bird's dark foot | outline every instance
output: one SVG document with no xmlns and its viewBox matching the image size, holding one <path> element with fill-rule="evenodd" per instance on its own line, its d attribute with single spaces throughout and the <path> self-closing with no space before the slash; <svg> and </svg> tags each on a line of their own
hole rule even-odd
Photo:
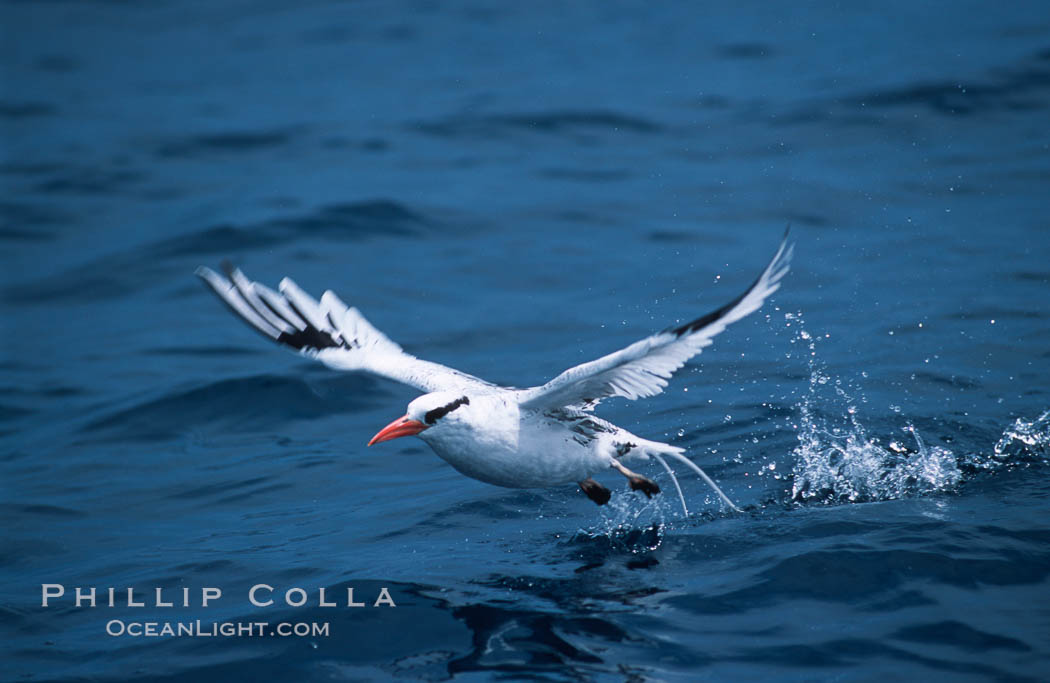
<svg viewBox="0 0 1050 683">
<path fill-rule="evenodd" d="M 661 489 L 653 480 L 638 474 L 635 474 L 628 478 L 630 488 L 633 490 L 640 490 L 650 499 L 654 493 L 660 493 Z"/>
<path fill-rule="evenodd" d="M 626 477 L 632 490 L 640 490 L 650 499 L 654 493 L 660 493 L 661 489 L 654 481 L 642 475 L 636 473 L 628 469 L 621 463 L 617 460 L 613 459 L 610 465 Z"/>
<path fill-rule="evenodd" d="M 610 490 L 591 478 L 589 478 L 579 482 L 579 485 L 584 494 L 598 505 L 600 506 L 605 504 L 610 500 L 611 494 Z"/>
</svg>

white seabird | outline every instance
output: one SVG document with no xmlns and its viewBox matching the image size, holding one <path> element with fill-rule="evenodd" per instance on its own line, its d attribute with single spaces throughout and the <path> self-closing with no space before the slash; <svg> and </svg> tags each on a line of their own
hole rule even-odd
<svg viewBox="0 0 1050 683">
<path fill-rule="evenodd" d="M 326 291 L 318 302 L 285 277 L 276 291 L 246 278 L 238 269 L 224 263 L 225 276 L 203 266 L 195 271 L 240 318 L 269 338 L 334 369 L 367 372 L 406 384 L 426 392 L 408 404 L 407 412 L 379 431 L 368 445 L 406 436 L 418 436 L 460 473 L 491 484 L 515 488 L 545 487 L 576 482 L 588 497 L 601 506 L 609 500 L 611 492 L 591 477 L 612 467 L 626 477 L 631 488 L 650 496 L 661 491 L 655 482 L 626 468 L 622 460 L 655 458 L 671 476 L 686 515 L 688 511 L 678 480 L 664 458 L 670 458 L 694 470 L 732 510 L 740 510 L 702 470 L 683 455 L 683 448 L 641 438 L 592 414 L 595 407 L 603 398 L 620 397 L 633 400 L 661 393 L 672 375 L 730 324 L 758 310 L 767 298 L 776 291 L 788 270 L 793 248 L 785 237 L 765 270 L 746 291 L 731 302 L 695 320 L 666 329 L 601 358 L 570 368 L 545 384 L 525 389 L 498 386 L 451 368 L 412 356 L 370 324 L 356 308 L 346 306 L 332 291 Z"/>
</svg>

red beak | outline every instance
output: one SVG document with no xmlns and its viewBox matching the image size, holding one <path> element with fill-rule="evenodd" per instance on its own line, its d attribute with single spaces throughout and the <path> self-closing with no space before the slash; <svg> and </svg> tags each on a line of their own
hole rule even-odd
<svg viewBox="0 0 1050 683">
<path fill-rule="evenodd" d="M 415 435 L 425 430 L 429 427 L 416 420 L 412 420 L 406 415 L 397 419 L 386 426 L 373 437 L 367 446 L 401 437 Z"/>
</svg>

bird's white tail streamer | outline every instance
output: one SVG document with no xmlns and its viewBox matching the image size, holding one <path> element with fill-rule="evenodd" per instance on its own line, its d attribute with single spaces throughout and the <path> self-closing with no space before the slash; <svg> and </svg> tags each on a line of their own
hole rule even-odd
<svg viewBox="0 0 1050 683">
<path fill-rule="evenodd" d="M 687 458 L 676 452 L 672 451 L 664 451 L 659 454 L 655 453 L 651 453 L 670 474 L 680 497 L 686 515 L 688 512 L 682 492 L 673 471 L 659 455 L 666 455 L 672 457 L 686 465 L 697 473 L 716 493 L 723 502 L 731 509 L 736 512 L 743 512 L 740 508 L 736 506 L 712 479 L 699 467 Z"/>
<path fill-rule="evenodd" d="M 653 452 L 653 456 L 660 463 L 669 475 L 674 485 L 679 497 L 683 510 L 683 515 L 688 515 L 689 513 L 684 496 L 676 476 L 674 472 L 664 460 L 657 454 Z"/>
</svg>

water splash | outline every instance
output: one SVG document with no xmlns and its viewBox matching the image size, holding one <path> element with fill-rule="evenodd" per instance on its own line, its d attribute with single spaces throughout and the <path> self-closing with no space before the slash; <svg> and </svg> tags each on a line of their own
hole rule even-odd
<svg viewBox="0 0 1050 683">
<path fill-rule="evenodd" d="M 993 458 L 986 461 L 988 465 L 1007 465 L 1050 464 L 1050 410 L 1047 410 L 1034 420 L 1029 421 L 1018 417 L 1012 426 L 1008 427 L 993 449 Z"/>
<path fill-rule="evenodd" d="M 792 479 L 791 500 L 797 502 L 818 502 L 823 503 L 889 500 L 947 490 L 956 485 L 962 478 L 958 460 L 950 449 L 926 445 L 915 428 L 910 425 L 903 428 L 915 445 L 894 440 L 885 445 L 870 435 L 859 419 L 857 404 L 840 379 L 832 379 L 816 357 L 816 339 L 804 329 L 800 313 L 786 315 L 788 322 L 794 321 L 796 330 L 794 343 L 802 342 L 808 349 L 807 360 L 810 372 L 808 390 L 798 403 L 799 420 L 796 426 L 799 445 L 792 451 L 795 461 Z"/>
<path fill-rule="evenodd" d="M 608 503 L 600 508 L 600 511 L 589 528 L 578 530 L 577 535 L 591 538 L 604 537 L 625 542 L 629 545 L 634 545 L 638 532 L 645 531 L 654 538 L 657 546 L 662 538 L 666 517 L 675 510 L 673 497 L 668 503 L 668 496 L 658 495 L 650 499 L 645 499 L 631 492 L 624 492 L 613 495 Z"/>
<path fill-rule="evenodd" d="M 946 490 L 956 485 L 963 478 L 956 457 L 949 449 L 938 446 L 927 446 L 912 426 L 903 429 L 914 438 L 915 447 L 909 447 L 894 440 L 884 447 L 877 439 L 870 437 L 853 415 L 849 429 L 826 429 L 810 416 L 804 419 L 799 434 L 799 444 L 794 451 L 797 460 L 793 475 L 792 500 L 799 502 L 858 502 L 896 499 Z"/>
</svg>

